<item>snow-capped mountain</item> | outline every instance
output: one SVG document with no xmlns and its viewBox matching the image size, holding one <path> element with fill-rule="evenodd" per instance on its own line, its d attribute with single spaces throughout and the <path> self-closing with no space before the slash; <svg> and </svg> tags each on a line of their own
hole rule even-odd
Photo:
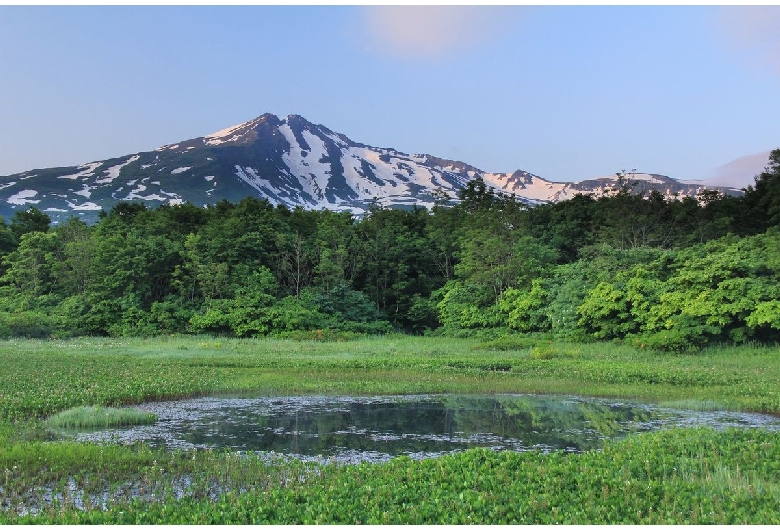
<svg viewBox="0 0 780 530">
<path fill-rule="evenodd" d="M 375 199 L 385 206 L 432 206 L 437 189 L 456 199 L 459 190 L 469 181 L 479 177 L 497 191 L 514 194 L 521 200 L 530 204 L 568 199 L 578 193 L 603 192 L 618 184 L 617 175 L 574 183 L 551 182 L 525 171 L 510 173 L 487 173 L 467 164 L 426 155 L 409 155 L 390 148 L 377 148 L 355 142 L 343 135 L 293 114 L 282 119 L 272 114 L 265 115 L 205 136 L 163 146 L 155 150 L 72 167 L 34 170 L 0 178 L 0 214 L 8 218 L 17 210 L 35 206 L 57 221 L 77 215 L 88 221 L 94 220 L 101 209 L 108 210 L 119 201 L 141 201 L 150 206 L 188 202 L 198 205 L 214 204 L 223 199 L 236 202 L 247 196 L 265 197 L 273 204 L 314 209 L 348 210 L 361 215 Z M 659 175 L 638 174 L 630 176 L 641 190 L 656 189 L 667 196 L 696 195 L 704 187 L 699 184 L 687 184 Z M 737 190 L 720 188 L 730 194 Z"/>
</svg>

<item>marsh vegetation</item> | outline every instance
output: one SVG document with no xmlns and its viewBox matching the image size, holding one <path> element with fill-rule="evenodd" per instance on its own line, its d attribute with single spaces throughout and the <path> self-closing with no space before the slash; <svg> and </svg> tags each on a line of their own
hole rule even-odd
<svg viewBox="0 0 780 530">
<path fill-rule="evenodd" d="M 153 424 L 157 419 L 154 414 L 133 408 L 123 408 L 92 406 L 79 406 L 60 412 L 46 419 L 46 427 L 53 429 L 79 430 L 136 425 Z"/>
<path fill-rule="evenodd" d="M 404 456 L 382 463 L 347 464 L 243 450 L 164 449 L 142 444 L 121 445 L 65 441 L 46 427 L 45 418 L 77 406 L 122 406 L 194 396 L 385 396 L 389 395 L 519 393 L 595 396 L 678 407 L 780 413 L 776 383 L 780 374 L 780 352 L 768 346 L 708 348 L 695 355 L 671 355 L 623 345 L 517 341 L 487 341 L 395 335 L 344 341 L 169 337 L 124 339 L 16 340 L 1 342 L 0 449 L 0 518 L 3 522 L 112 523 L 357 523 L 555 523 L 778 523 L 780 436 L 766 429 L 677 428 L 633 435 L 578 454 L 564 451 L 497 452 L 478 448 L 430 459 L 415 460 Z"/>
</svg>

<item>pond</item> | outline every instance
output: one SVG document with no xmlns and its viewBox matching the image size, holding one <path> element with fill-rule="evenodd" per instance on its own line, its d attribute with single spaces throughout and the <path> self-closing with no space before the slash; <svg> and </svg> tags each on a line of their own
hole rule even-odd
<svg viewBox="0 0 780 530">
<path fill-rule="evenodd" d="M 156 414 L 159 420 L 153 425 L 119 428 L 76 434 L 77 439 L 87 441 L 146 442 L 152 446 L 173 449 L 210 448 L 279 453 L 300 458 L 347 462 L 366 461 L 384 461 L 400 454 L 422 459 L 475 447 L 517 451 L 550 450 L 582 451 L 598 447 L 607 439 L 618 438 L 631 433 L 681 426 L 738 427 L 780 430 L 780 418 L 759 414 L 689 411 L 612 400 L 566 396 L 502 395 L 465 396 L 461 395 L 418 395 L 414 396 L 349 397 L 321 397 L 204 398 L 144 404 L 138 407 Z"/>
</svg>

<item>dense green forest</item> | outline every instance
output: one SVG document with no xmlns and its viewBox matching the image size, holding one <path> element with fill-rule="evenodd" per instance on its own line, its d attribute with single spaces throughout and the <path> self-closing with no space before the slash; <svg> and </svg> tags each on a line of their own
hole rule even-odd
<svg viewBox="0 0 780 530">
<path fill-rule="evenodd" d="M 325 337 L 340 333 L 382 333 L 394 330 L 451 335 L 534 333 L 572 340 L 620 340 L 644 347 L 682 351 L 714 343 L 780 340 L 780 149 L 773 151 L 767 168 L 739 198 L 707 191 L 697 198 L 666 199 L 659 193 L 633 194 L 630 181 L 599 197 L 580 195 L 559 203 L 528 207 L 511 197 L 491 191 L 480 179 L 469 182 L 455 202 L 442 194 L 432 209 L 391 210 L 375 203 L 361 220 L 349 214 L 288 208 L 253 198 L 201 208 L 190 204 L 149 209 L 139 203 L 120 203 L 91 227 L 75 218 L 55 228 L 46 214 L 33 207 L 0 224 L 0 336 L 149 335 L 167 333 L 209 333 L 243 337 L 269 335 Z"/>
</svg>

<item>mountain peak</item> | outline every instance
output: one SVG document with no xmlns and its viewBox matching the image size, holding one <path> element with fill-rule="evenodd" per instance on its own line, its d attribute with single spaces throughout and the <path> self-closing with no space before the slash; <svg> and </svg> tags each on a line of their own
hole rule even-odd
<svg viewBox="0 0 780 530">
<path fill-rule="evenodd" d="M 499 174 L 487 173 L 471 165 L 430 155 L 409 155 L 390 148 L 378 148 L 358 143 L 321 125 L 315 125 L 296 113 L 283 118 L 267 113 L 202 137 L 164 146 L 155 150 L 82 165 L 77 167 L 36 170 L 0 178 L 0 215 L 9 216 L 16 210 L 36 206 L 57 221 L 79 216 L 93 222 L 101 209 L 108 210 L 120 201 L 135 201 L 151 206 L 189 203 L 206 206 L 224 199 L 235 203 L 248 196 L 264 198 L 273 204 L 314 209 L 347 210 L 359 216 L 376 200 L 389 207 L 433 206 L 438 190 L 454 197 L 471 179 L 482 178 L 491 189 L 515 195 L 519 200 L 532 204 L 567 199 L 578 193 L 599 193 L 614 186 L 615 177 L 572 183 L 551 182 L 523 170 Z M 648 182 L 667 196 L 697 195 L 703 186 L 652 177 Z"/>
<path fill-rule="evenodd" d="M 272 123 L 276 124 L 281 123 L 277 115 L 266 113 L 249 121 L 237 124 L 207 135 L 203 137 L 204 141 L 207 145 L 214 146 L 229 142 L 233 142 L 241 140 L 246 134 L 254 129 L 259 125 L 265 123 Z"/>
</svg>

